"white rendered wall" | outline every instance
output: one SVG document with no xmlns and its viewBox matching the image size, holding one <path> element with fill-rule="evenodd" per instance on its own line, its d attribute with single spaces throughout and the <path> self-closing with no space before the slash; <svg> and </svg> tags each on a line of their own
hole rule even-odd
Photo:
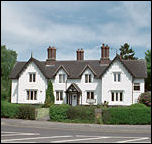
<svg viewBox="0 0 152 144">
<path fill-rule="evenodd" d="M 23 70 L 19 78 L 18 83 L 18 99 L 17 103 L 30 103 L 32 104 L 41 103 L 39 104 L 44 103 L 45 99 L 47 85 L 47 81 L 46 79 L 39 69 L 35 64 L 36 63 L 31 62 L 25 70 Z M 27 90 L 30 90 L 28 89 L 33 90 L 37 90 L 37 100 L 27 100 Z M 35 72 L 36 74 L 36 81 L 34 82 L 29 82 L 29 73 L 31 72 Z"/>
<path fill-rule="evenodd" d="M 131 105 L 132 103 L 132 77 L 131 75 L 121 63 L 117 60 L 116 60 L 109 68 L 105 74 L 103 75 L 102 80 L 102 103 L 104 103 L 104 101 L 108 101 L 109 103 L 109 105 Z M 111 101 L 111 91 L 115 91 L 115 90 L 119 91 L 123 91 L 123 102 L 115 101 Z M 114 82 L 114 77 L 113 72 L 120 72 L 121 74 L 121 78 L 120 82 Z"/>
<path fill-rule="evenodd" d="M 144 79 L 134 79 L 134 81 L 132 82 L 136 83 L 140 83 L 140 90 L 138 91 L 134 91 L 133 89 L 133 103 L 137 103 L 138 98 L 141 93 L 145 92 L 145 84 Z"/>
<path fill-rule="evenodd" d="M 66 103 L 66 96 L 65 92 L 68 87 L 73 83 L 77 84 L 77 86 L 81 89 L 82 93 L 82 104 L 84 105 L 88 105 L 88 103 L 86 103 L 87 97 L 87 91 L 94 91 L 94 98 L 96 99 L 96 103 L 94 104 L 100 104 L 101 102 L 101 80 L 99 79 L 95 79 L 93 73 L 88 69 L 86 69 L 82 75 L 81 79 L 68 79 L 66 83 L 59 83 L 59 74 L 65 74 L 66 76 L 66 80 L 67 78 L 66 72 L 62 69 L 60 69 L 56 75 L 55 78 L 55 80 L 52 80 L 54 91 L 55 100 L 55 104 L 59 104 Z M 63 90 L 63 101 L 56 101 L 56 91 L 59 90 Z M 91 74 L 92 76 L 92 81 L 93 79 L 92 83 L 85 83 L 85 74 Z M 81 96 L 80 98 L 80 105 L 81 103 Z"/>
<path fill-rule="evenodd" d="M 12 79 L 11 93 L 11 103 L 17 103 L 18 95 L 18 79 Z"/>
</svg>

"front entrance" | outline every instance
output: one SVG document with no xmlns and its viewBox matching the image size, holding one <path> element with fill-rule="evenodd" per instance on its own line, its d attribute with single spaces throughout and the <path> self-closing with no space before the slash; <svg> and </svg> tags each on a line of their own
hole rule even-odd
<svg viewBox="0 0 152 144">
<path fill-rule="evenodd" d="M 81 93 L 82 93 L 78 86 L 74 83 L 73 84 L 72 83 L 66 91 L 66 96 L 67 104 L 74 106 L 81 104 L 80 103 L 80 95 L 82 99 Z M 82 100 L 81 98 L 81 102 L 82 104 Z"/>
<path fill-rule="evenodd" d="M 72 94 L 72 106 L 76 106 L 77 104 L 77 94 Z"/>
</svg>

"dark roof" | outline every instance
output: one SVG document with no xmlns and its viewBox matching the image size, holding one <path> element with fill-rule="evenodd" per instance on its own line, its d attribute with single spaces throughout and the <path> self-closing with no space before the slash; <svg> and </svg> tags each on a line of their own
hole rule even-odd
<svg viewBox="0 0 152 144">
<path fill-rule="evenodd" d="M 96 78 L 100 78 L 106 71 L 111 64 L 112 64 L 115 59 L 118 59 L 133 76 L 133 77 L 138 78 L 146 78 L 147 76 L 147 71 L 146 64 L 145 60 L 122 60 L 118 57 L 120 56 L 116 56 L 111 62 L 110 60 L 110 64 L 100 64 L 100 61 L 98 60 L 90 60 L 76 61 L 78 60 L 72 61 L 55 61 L 55 64 L 53 65 L 48 65 L 50 66 L 45 65 L 46 63 L 46 61 L 39 61 L 33 58 L 30 58 L 28 62 L 16 62 L 16 63 L 10 75 L 11 80 L 12 79 L 15 79 L 19 77 L 19 75 L 28 64 L 32 61 L 37 65 L 40 70 L 44 75 L 47 78 L 53 78 L 55 73 L 59 70 L 61 66 L 67 71 L 69 75 L 68 78 L 76 79 L 81 77 L 79 76 L 86 67 L 90 67 L 92 69 L 90 70 L 94 72 Z"/>
<path fill-rule="evenodd" d="M 78 84 L 72 83 L 68 88 L 66 91 L 67 93 L 71 91 L 68 90 L 75 88 L 77 92 L 82 93 L 81 89 L 76 85 Z"/>
</svg>

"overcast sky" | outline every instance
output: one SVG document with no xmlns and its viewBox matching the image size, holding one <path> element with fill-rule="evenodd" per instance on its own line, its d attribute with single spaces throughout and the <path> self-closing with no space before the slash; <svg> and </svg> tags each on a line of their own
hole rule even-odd
<svg viewBox="0 0 152 144">
<path fill-rule="evenodd" d="M 15 50 L 18 55 L 17 61 L 27 61 L 30 57 L 32 51 L 34 57 L 39 60 L 46 60 L 47 56 L 47 49 L 49 46 L 55 46 L 57 49 L 57 60 L 76 60 L 76 50 L 83 47 L 85 55 L 85 59 L 100 59 L 101 55 L 100 47 L 102 43 L 108 44 L 112 49 L 110 49 L 110 56 L 111 60 L 115 55 L 116 49 L 119 50 L 120 46 L 127 42 L 132 47 L 136 54 L 136 57 L 140 58 L 144 58 L 146 50 L 151 49 L 151 1 L 135 2 L 131 1 L 131 2 L 112 2 L 95 1 L 97 2 L 89 1 L 84 2 L 82 1 L 65 2 L 59 1 L 50 2 L 48 1 L 43 2 L 41 1 L 22 1 L 24 2 L 18 1 L 10 2 L 12 1 L 1 2 L 1 36 L 2 44 L 7 46 L 7 48 Z"/>
</svg>

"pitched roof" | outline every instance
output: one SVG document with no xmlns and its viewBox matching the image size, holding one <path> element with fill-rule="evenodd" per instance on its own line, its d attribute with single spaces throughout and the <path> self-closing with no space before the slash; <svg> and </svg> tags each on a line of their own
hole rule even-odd
<svg viewBox="0 0 152 144">
<path fill-rule="evenodd" d="M 120 59 L 117 55 L 112 61 L 108 61 L 111 63 L 109 64 L 100 64 L 100 61 L 98 60 L 90 60 L 76 61 L 78 60 L 72 61 L 55 61 L 55 63 L 54 65 L 46 66 L 46 61 L 39 61 L 33 58 L 27 62 L 16 62 L 16 63 L 10 75 L 11 80 L 12 79 L 15 79 L 19 77 L 19 75 L 28 64 L 29 62 L 33 61 L 38 67 L 45 77 L 49 79 L 53 78 L 55 73 L 62 67 L 64 68 L 69 75 L 68 74 L 68 78 L 73 79 L 78 79 L 80 78 L 80 74 L 85 70 L 86 67 L 92 68 L 90 69 L 96 74 L 96 78 L 100 78 L 105 72 L 108 68 L 113 62 L 116 59 L 120 60 L 127 70 L 136 78 L 146 78 L 147 76 L 147 71 L 146 64 L 145 60 L 121 60 Z"/>
</svg>

